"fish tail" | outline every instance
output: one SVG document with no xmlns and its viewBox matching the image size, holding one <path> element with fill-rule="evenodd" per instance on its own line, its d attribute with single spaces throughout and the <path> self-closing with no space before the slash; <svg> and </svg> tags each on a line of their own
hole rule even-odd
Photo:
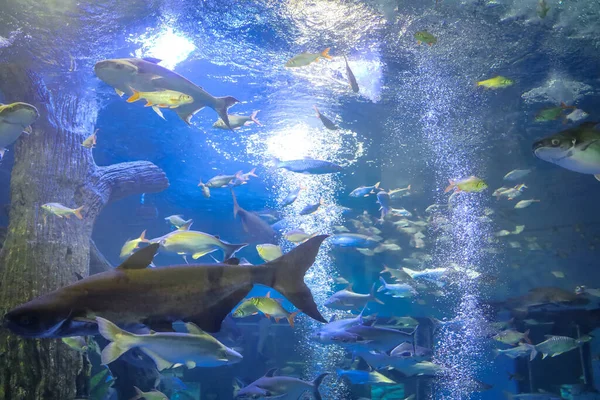
<svg viewBox="0 0 600 400">
<path fill-rule="evenodd" d="M 257 119 L 257 114 L 258 114 L 260 110 L 256 110 L 251 114 L 250 118 L 255 124 L 259 126 L 263 126 L 261 122 Z"/>
<path fill-rule="evenodd" d="M 96 317 L 96 319 L 100 333 L 103 337 L 111 342 L 103 350 L 101 356 L 102 364 L 106 365 L 114 361 L 131 348 L 134 347 L 134 341 L 126 339 L 132 339 L 133 335 L 121 329 L 110 321 L 100 317 Z"/>
<path fill-rule="evenodd" d="M 533 346 L 533 348 L 531 350 L 530 357 L 530 361 L 533 361 L 536 357 L 538 353 L 538 352 L 535 346 Z"/>
<path fill-rule="evenodd" d="M 149 243 L 150 241 L 145 238 L 146 230 L 144 230 L 141 234 L 139 238 L 137 239 L 141 242 L 145 243 Z"/>
<path fill-rule="evenodd" d="M 313 395 L 315 399 L 316 400 L 323 400 L 319 391 L 319 387 L 324 379 L 330 373 L 323 373 L 315 378 L 312 383 L 313 387 Z"/>
<path fill-rule="evenodd" d="M 322 322 L 327 322 L 319 312 L 310 290 L 304 281 L 304 275 L 314 263 L 320 247 L 322 243 L 329 235 L 320 235 L 306 241 L 280 257 L 257 268 L 263 269 L 266 267 L 273 270 L 273 274 L 271 282 L 263 283 L 277 290 L 289 300 L 295 307 L 315 320 Z"/>
<path fill-rule="evenodd" d="M 186 220 L 184 224 L 180 226 L 177 230 L 181 231 L 185 231 L 190 230 L 192 223 L 193 225 L 193 220 L 191 219 L 187 221 Z"/>
<path fill-rule="evenodd" d="M 374 186 L 374 189 L 379 189 L 380 183 L 381 182 L 377 182 Z"/>
<path fill-rule="evenodd" d="M 256 168 L 252 168 L 251 172 L 250 170 L 247 175 L 252 176 L 258 178 L 258 177 L 255 172 L 256 172 Z"/>
<path fill-rule="evenodd" d="M 291 327 L 294 327 L 294 319 L 299 312 L 297 311 L 296 311 L 292 313 L 287 317 L 287 319 Z"/>
<path fill-rule="evenodd" d="M 530 332 L 530 330 L 526 330 L 528 331 L 525 331 L 523 335 L 524 335 L 523 338 L 528 344 L 532 344 L 532 343 L 529 337 L 528 336 Z"/>
<path fill-rule="evenodd" d="M 334 59 L 329 55 L 330 48 L 325 48 L 321 53 L 321 57 L 323 57 L 329 60 L 330 60 Z"/>
<path fill-rule="evenodd" d="M 83 210 L 84 206 L 82 206 L 73 210 L 73 214 L 79 219 L 82 220 L 83 218 L 81 211 Z"/>
<path fill-rule="evenodd" d="M 384 302 L 375 297 L 375 291 L 376 283 L 374 283 L 371 288 L 370 293 L 371 300 L 375 302 L 383 305 L 384 303 Z M 380 277 L 380 279 L 384 282 L 386 282 L 382 280 L 384 279 Z"/>
<path fill-rule="evenodd" d="M 203 187 L 206 185 L 201 181 L 203 180 L 200 180 L 198 186 L 199 187 Z"/>
<path fill-rule="evenodd" d="M 239 205 L 236 198 L 233 188 L 230 188 L 232 196 L 233 202 L 233 208 L 234 218 L 236 218 L 238 213 L 240 209 Z"/>
<path fill-rule="evenodd" d="M 380 275 L 379 279 L 382 285 L 382 286 L 377 289 L 377 292 L 381 292 L 386 289 L 385 288 L 386 283 L 384 279 Z"/>
<path fill-rule="evenodd" d="M 313 106 L 313 107 L 316 113 L 316 115 L 319 119 L 321 116 L 320 111 L 318 109 L 316 105 Z"/>
<path fill-rule="evenodd" d="M 455 182 L 453 180 L 449 180 L 449 187 L 448 185 L 444 191 L 444 193 L 448 193 L 450 191 L 454 188 L 456 187 Z"/>
<path fill-rule="evenodd" d="M 215 104 L 214 109 L 225 124 L 229 129 L 232 129 L 230 125 L 229 118 L 227 112 L 228 108 L 240 101 L 231 96 L 226 96 L 224 97 L 215 97 Z"/>
<path fill-rule="evenodd" d="M 247 243 L 237 244 L 224 243 L 224 250 L 223 248 L 224 254 L 224 260 L 228 260 L 234 256 L 236 252 L 247 246 Z"/>
<path fill-rule="evenodd" d="M 129 400 L 136 400 L 144 398 L 144 393 L 138 388 L 139 387 L 133 386 L 136 393 L 136 395 Z"/>
<path fill-rule="evenodd" d="M 129 104 L 130 103 L 137 101 L 141 98 L 140 92 L 136 90 L 131 87 L 129 87 L 133 94 L 126 100 Z"/>
</svg>

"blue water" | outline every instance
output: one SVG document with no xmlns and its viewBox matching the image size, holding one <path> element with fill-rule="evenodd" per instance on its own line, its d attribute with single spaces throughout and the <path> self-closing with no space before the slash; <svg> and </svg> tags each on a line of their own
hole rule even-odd
<svg viewBox="0 0 600 400">
<path fill-rule="evenodd" d="M 402 261 L 413 253 L 431 255 L 430 268 L 456 263 L 482 274 L 478 279 L 457 279 L 442 288 L 418 286 L 419 296 L 400 300 L 378 293 L 385 306 L 370 302 L 366 314 L 376 314 L 380 325 L 390 316 L 418 316 L 426 327 L 426 318 L 461 321 L 458 328 L 419 331 L 419 340 L 433 348 L 433 361 L 446 369 L 436 377 L 403 378 L 396 372 L 382 371 L 403 386 L 401 391 L 387 393 L 368 385 L 351 385 L 335 376 L 336 367 L 367 369 L 366 363 L 352 364 L 352 351 L 316 343 L 310 337 L 319 324 L 300 313 L 292 330 L 285 321 L 263 328 L 271 332 L 263 355 L 257 352 L 261 315 L 232 323 L 244 360 L 238 365 L 178 372 L 187 389 L 178 391 L 160 386 L 171 399 L 231 399 L 235 377 L 247 384 L 274 368 L 307 381 L 330 371 L 320 390 L 325 399 L 403 399 L 414 393 L 417 399 L 501 399 L 504 391 L 514 393 L 544 390 L 559 394 L 560 384 L 579 384 L 582 373 L 578 349 L 552 359 L 537 358 L 531 364 L 533 382 L 529 378 L 526 361 L 493 356 L 493 348 L 505 348 L 483 332 L 490 322 L 511 316 L 491 313 L 488 304 L 551 285 L 573 292 L 576 286 L 600 287 L 597 265 L 600 237 L 598 211 L 600 184 L 591 175 L 579 174 L 536 158 L 531 151 L 532 142 L 578 124 L 558 121 L 534 123 L 538 110 L 565 102 L 589 113 L 588 121 L 598 120 L 598 92 L 600 2 L 547 0 L 550 11 L 544 19 L 537 16 L 538 1 L 420 1 L 181 1 L 110 1 L 101 6 L 90 0 L 58 6 L 49 1 L 0 4 L 2 59 L 33 67 L 44 79 L 57 105 L 71 96 L 79 96 L 91 110 L 85 132 L 99 129 L 94 161 L 101 166 L 136 160 L 151 161 L 165 172 L 171 185 L 163 192 L 125 198 L 106 207 L 95 223 L 92 238 L 102 253 L 117 267 L 122 244 L 146 230 L 148 238 L 160 237 L 171 230 L 164 218 L 177 213 L 194 220 L 193 228 L 238 244 L 248 240 L 239 220 L 234 218 L 230 190 L 214 188 L 206 199 L 197 185 L 216 175 L 256 169 L 258 177 L 235 189 L 239 204 L 248 211 L 278 210 L 285 231 L 301 228 L 310 233 L 334 234 L 336 225 L 355 231 L 351 220 L 368 213 L 383 239 L 391 239 L 403 249 L 370 255 L 325 244 L 306 279 L 325 318 L 336 313 L 322 306 L 331 294 L 346 287 L 333 280 L 343 276 L 357 293 L 368 293 L 384 266 L 417 268 Z M 162 63 L 216 96 L 231 95 L 242 101 L 229 111 L 247 116 L 257 109 L 261 127 L 253 124 L 234 131 L 214 129 L 217 114 L 209 107 L 196 113 L 189 127 L 172 112 L 164 109 L 165 121 L 140 102 L 129 104 L 92 73 L 97 60 L 133 57 L 158 57 Z M 448 204 L 447 180 L 475 175 L 486 180 L 488 190 L 459 197 L 447 218 L 448 230 L 429 220 L 422 248 L 418 248 L 390 222 L 378 225 L 379 206 L 374 195 L 364 198 L 348 198 L 351 189 L 380 182 L 386 190 L 411 186 L 410 195 L 394 201 L 392 206 L 409 210 L 414 221 L 427 219 L 426 208 L 433 204 Z M 335 162 L 345 167 L 341 173 L 315 176 L 297 174 L 273 167 L 272 159 L 299 159 L 305 156 Z M 524 183 L 529 187 L 520 199 L 542 200 L 523 210 L 514 210 L 515 201 L 497 200 L 490 195 L 497 187 Z M 283 68 L 286 61 L 302 51 L 319 52 L 328 46 L 333 57 L 295 70 Z M 0 165 L 0 204 L 10 203 L 9 186 L 15 151 L 9 151 Z M 543 342 L 545 334 L 575 335 L 572 325 L 530 328 L 533 344 Z M 510 77 L 516 84 L 501 90 L 485 90 L 474 83 L 498 75 Z M 583 348 L 589 377 L 598 373 L 596 339 Z M 362 91 L 354 95 L 347 83 L 343 55 L 347 56 Z M 414 32 L 427 29 L 439 39 L 434 46 L 416 45 Z M 533 169 L 527 177 L 511 184 L 501 178 L 516 167 Z M 184 262 L 180 256 L 161 252 L 154 260 L 158 268 Z M 313 104 L 342 129 L 329 132 L 314 115 Z M 284 208 L 279 205 L 290 190 L 300 185 L 305 187 L 294 205 Z M 253 243 L 237 254 L 255 264 L 262 263 Z M 298 216 L 300 209 L 323 198 L 324 206 L 312 216 Z M 497 238 L 493 234 L 504 229 L 513 231 L 518 224 L 526 226 L 521 234 Z M 467 390 L 474 379 L 494 386 L 483 392 Z M 131 397 L 133 382 L 119 382 L 119 390 Z M 264 296 L 270 289 L 257 286 L 248 296 Z M 524 375 L 522 382 L 509 381 L 507 371 Z M 480 220 L 487 207 L 494 212 L 487 223 Z M 281 238 L 284 253 L 295 246 Z M 8 226 L 8 216 L 0 213 L 0 226 Z M 94 373 L 100 368 L 94 355 Z"/>
</svg>

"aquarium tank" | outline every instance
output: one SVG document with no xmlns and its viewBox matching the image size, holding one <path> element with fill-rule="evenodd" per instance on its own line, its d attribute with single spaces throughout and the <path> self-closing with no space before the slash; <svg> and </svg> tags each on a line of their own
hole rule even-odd
<svg viewBox="0 0 600 400">
<path fill-rule="evenodd" d="M 221 400 L 244 399 L 289 400 L 556 400 L 600 399 L 600 0 L 1 0 L 0 15 L 0 400 Z"/>
</svg>

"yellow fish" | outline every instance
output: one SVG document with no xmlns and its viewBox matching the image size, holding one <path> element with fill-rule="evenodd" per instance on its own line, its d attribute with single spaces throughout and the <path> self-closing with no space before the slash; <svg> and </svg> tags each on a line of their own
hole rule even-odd
<svg viewBox="0 0 600 400">
<path fill-rule="evenodd" d="M 281 318 L 286 318 L 291 326 L 294 327 L 294 319 L 298 312 L 298 311 L 291 313 L 286 310 L 281 304 L 281 299 L 275 299 L 270 297 L 270 293 L 269 291 L 265 297 L 254 297 L 249 299 L 256 308 L 258 310 L 264 314 L 268 318 L 273 317 L 277 324 Z"/>
<path fill-rule="evenodd" d="M 465 179 L 454 181 L 456 180 L 449 180 L 450 185 L 445 189 L 444 193 L 447 193 L 453 189 L 457 192 L 463 191 L 466 192 L 480 192 L 486 189 L 488 186 L 485 181 L 481 179 L 474 176 Z"/>
<path fill-rule="evenodd" d="M 41 208 L 48 213 L 59 217 L 60 218 L 64 217 L 68 219 L 72 213 L 74 215 L 79 219 L 83 219 L 81 212 L 84 206 L 74 209 L 69 208 L 59 203 L 47 203 L 43 205 L 42 204 Z"/>
<path fill-rule="evenodd" d="M 144 107 L 152 107 L 156 106 L 162 108 L 176 108 L 183 105 L 192 103 L 194 100 L 192 96 L 179 92 L 171 90 L 164 90 L 153 92 L 140 92 L 130 87 L 130 89 L 134 94 L 126 100 L 129 103 L 135 102 L 141 99 L 145 99 L 147 102 Z"/>
<path fill-rule="evenodd" d="M 255 246 L 259 255 L 265 262 L 268 262 L 277 259 L 283 255 L 281 248 L 279 246 L 271 244 L 260 244 Z"/>
<path fill-rule="evenodd" d="M 96 129 L 94 133 L 88 137 L 83 141 L 82 146 L 90 149 L 95 148 L 95 147 L 97 143 L 97 133 L 99 130 L 100 129 Z"/>
<path fill-rule="evenodd" d="M 327 48 L 320 53 L 309 53 L 305 52 L 295 56 L 286 63 L 285 66 L 290 68 L 306 66 L 310 64 L 319 60 L 319 58 L 325 58 L 330 60 L 333 58 L 328 54 L 330 49 L 331 48 Z"/>
<path fill-rule="evenodd" d="M 139 238 L 134 239 L 126 241 L 121 250 L 120 254 L 120 258 L 124 258 L 127 257 L 133 253 L 138 247 L 140 243 L 149 243 L 149 242 L 145 237 L 145 235 L 146 231 L 144 230 L 141 234 Z"/>
<path fill-rule="evenodd" d="M 505 88 L 513 85 L 514 81 L 508 78 L 501 76 L 496 76 L 496 77 L 489 79 L 477 82 L 477 86 L 483 86 L 484 88 L 493 89 Z"/>
</svg>

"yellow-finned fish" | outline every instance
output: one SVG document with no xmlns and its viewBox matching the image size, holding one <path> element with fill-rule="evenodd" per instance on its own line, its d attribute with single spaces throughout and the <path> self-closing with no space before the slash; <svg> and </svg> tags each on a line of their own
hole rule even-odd
<svg viewBox="0 0 600 400">
<path fill-rule="evenodd" d="M 459 180 L 449 180 L 450 185 L 445 189 L 444 193 L 450 192 L 453 188 L 456 192 L 464 191 L 465 192 L 480 192 L 486 189 L 489 186 L 482 179 L 472 176 L 465 179 Z"/>
<path fill-rule="evenodd" d="M 301 229 L 297 229 L 285 233 L 284 235 L 285 239 L 293 243 L 302 243 L 307 240 L 316 235 L 317 234 L 308 234 Z"/>
<path fill-rule="evenodd" d="M 331 48 L 327 48 L 319 53 L 310 53 L 306 52 L 296 55 L 285 64 L 286 67 L 291 68 L 306 66 L 312 63 L 317 61 L 321 58 L 325 58 L 330 60 L 333 58 L 328 54 L 330 49 Z"/>
<path fill-rule="evenodd" d="M 184 230 L 180 229 L 172 232 L 161 237 L 150 240 L 150 243 L 159 243 L 162 249 L 166 251 L 176 253 L 183 256 L 191 255 L 194 260 L 218 250 L 222 250 L 224 254 L 224 260 L 231 258 L 235 253 L 247 245 L 246 243 L 240 244 L 233 244 L 223 241 L 217 236 L 212 235 L 198 231 Z"/>
<path fill-rule="evenodd" d="M 477 86 L 482 86 L 488 89 L 496 89 L 505 88 L 511 86 L 516 82 L 508 78 L 501 76 L 496 76 L 496 77 L 481 81 L 477 82 Z"/>
<path fill-rule="evenodd" d="M 255 246 L 259 255 L 265 262 L 268 262 L 277 259 L 283 255 L 281 248 L 279 246 L 272 244 L 260 244 Z"/>
<path fill-rule="evenodd" d="M 75 215 L 78 219 L 82 220 L 83 218 L 81 211 L 83 210 L 84 206 L 74 209 L 69 208 L 59 203 L 47 203 L 43 205 L 42 204 L 41 208 L 48 213 L 56 216 L 60 218 L 65 218 L 69 219 L 71 215 Z"/>
<path fill-rule="evenodd" d="M 130 87 L 130 89 L 134 94 L 126 100 L 129 103 L 135 102 L 141 99 L 145 99 L 147 102 L 144 107 L 156 106 L 162 108 L 176 108 L 182 105 L 189 104 L 194 101 L 193 97 L 184 93 L 171 90 L 164 90 L 153 92 L 140 92 Z"/>
<path fill-rule="evenodd" d="M 95 148 L 95 147 L 97 143 L 97 133 L 99 130 L 100 129 L 96 129 L 94 133 L 88 137 L 82 142 L 82 146 L 90 149 Z"/>
<path fill-rule="evenodd" d="M 120 253 L 120 258 L 124 258 L 129 256 L 138 248 L 140 243 L 149 243 L 149 241 L 145 238 L 146 230 L 144 230 L 141 234 L 139 238 L 134 239 L 130 240 L 127 240 L 123 246 Z"/>
<path fill-rule="evenodd" d="M 294 319 L 298 312 L 298 311 L 290 313 L 281 305 L 281 299 L 275 299 L 270 297 L 270 293 L 269 291 L 265 297 L 253 297 L 243 302 L 239 307 L 246 307 L 248 310 L 253 308 L 249 305 L 245 306 L 245 302 L 254 306 L 254 308 L 264 314 L 268 318 L 273 317 L 277 324 L 281 318 L 286 318 L 292 327 L 294 327 Z"/>
</svg>

